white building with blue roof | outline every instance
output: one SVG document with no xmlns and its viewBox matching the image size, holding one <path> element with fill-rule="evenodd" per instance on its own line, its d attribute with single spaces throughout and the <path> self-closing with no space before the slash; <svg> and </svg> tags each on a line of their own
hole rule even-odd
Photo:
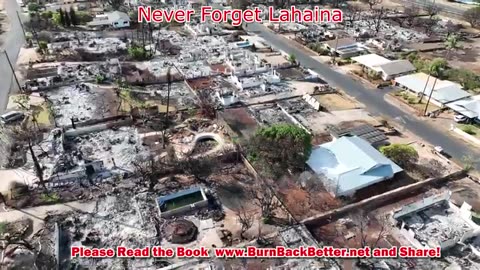
<svg viewBox="0 0 480 270">
<path fill-rule="evenodd" d="M 356 191 L 369 186 L 394 177 L 394 175 L 404 170 L 382 154 L 362 138 L 355 136 L 344 136 L 330 142 L 314 147 L 307 163 L 312 170 L 317 174 L 326 177 L 320 177 L 326 189 L 335 196 L 352 196 Z"/>
</svg>

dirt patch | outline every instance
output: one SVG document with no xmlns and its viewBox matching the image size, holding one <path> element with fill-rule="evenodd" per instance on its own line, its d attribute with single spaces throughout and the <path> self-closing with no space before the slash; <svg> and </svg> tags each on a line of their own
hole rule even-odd
<svg viewBox="0 0 480 270">
<path fill-rule="evenodd" d="M 317 100 L 320 103 L 330 111 L 345 110 L 354 109 L 359 108 L 359 104 L 350 99 L 339 94 L 334 93 L 332 94 L 328 94 L 318 95 L 314 96 Z"/>
<path fill-rule="evenodd" d="M 421 102 L 417 102 L 419 101 L 419 97 L 412 93 L 408 91 L 399 90 L 394 92 L 389 93 L 389 96 L 390 95 L 403 104 L 404 104 L 415 110 L 419 116 L 423 115 L 428 98 L 428 96 L 423 97 Z M 427 113 L 439 110 L 441 108 L 430 102 L 428 106 Z"/>
<path fill-rule="evenodd" d="M 464 202 L 466 202 L 474 208 L 472 210 L 476 212 L 480 212 L 480 184 L 468 178 L 463 179 L 459 180 L 448 184 L 449 189 L 453 192 L 452 197 L 455 204 L 460 206 Z"/>
</svg>

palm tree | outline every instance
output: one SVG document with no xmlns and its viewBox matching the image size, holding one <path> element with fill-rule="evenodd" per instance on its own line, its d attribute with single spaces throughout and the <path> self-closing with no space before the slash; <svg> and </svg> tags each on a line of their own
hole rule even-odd
<svg viewBox="0 0 480 270">
<path fill-rule="evenodd" d="M 434 66 L 432 62 L 428 68 L 428 76 L 423 90 L 418 101 L 419 105 L 421 103 L 423 98 L 425 94 L 426 89 L 428 85 L 430 78 L 432 74 L 432 73 L 436 73 L 438 65 L 437 67 L 435 64 Z"/>
<path fill-rule="evenodd" d="M 440 77 L 443 71 L 443 68 L 439 66 L 437 67 L 439 68 L 434 71 L 435 79 L 430 92 L 429 95 L 423 114 L 426 115 L 428 107 L 429 104 L 433 93 L 438 79 L 438 77 Z"/>
<path fill-rule="evenodd" d="M 446 51 L 444 59 L 447 60 L 449 56 L 450 52 L 458 48 L 459 48 L 458 43 L 458 36 L 454 34 L 448 36 L 446 41 L 445 44 Z M 441 67 L 437 62 L 436 64 L 433 60 L 428 69 L 429 70 L 429 74 L 423 90 L 419 100 L 418 103 L 421 103 L 430 78 L 432 74 L 438 74 Z M 436 80 L 436 79 L 435 79 L 434 84 L 435 86 Z"/>
<path fill-rule="evenodd" d="M 445 44 L 446 51 L 444 59 L 447 60 L 449 56 L 450 52 L 458 48 L 459 48 L 458 43 L 458 36 L 454 34 L 448 36 L 446 41 Z M 436 77 L 432 87 L 432 89 L 429 95 L 426 106 L 425 105 L 424 115 L 426 114 L 430 100 L 436 84 L 438 77 L 442 74 L 443 70 L 442 66 L 437 64 L 433 66 L 433 62 L 430 68 L 430 74 L 434 73 Z M 422 93 L 422 95 L 419 101 L 420 104 L 424 94 L 425 93 Z M 425 84 L 428 84 L 428 80 L 427 78 L 427 83 Z M 423 92 L 425 91 L 426 85 L 425 87 Z"/>
</svg>

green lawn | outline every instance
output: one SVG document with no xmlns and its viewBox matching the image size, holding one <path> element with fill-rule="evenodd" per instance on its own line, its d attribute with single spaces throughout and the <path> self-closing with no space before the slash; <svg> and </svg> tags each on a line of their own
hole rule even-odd
<svg viewBox="0 0 480 270">
<path fill-rule="evenodd" d="M 476 137 L 479 137 L 480 139 L 480 127 L 476 124 L 458 124 L 457 126 L 458 128 L 466 133 Z"/>
</svg>

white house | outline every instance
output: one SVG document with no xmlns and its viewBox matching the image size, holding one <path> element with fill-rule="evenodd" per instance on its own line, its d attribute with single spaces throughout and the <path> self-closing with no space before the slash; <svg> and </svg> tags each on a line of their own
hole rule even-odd
<svg viewBox="0 0 480 270">
<path fill-rule="evenodd" d="M 460 100 L 470 97 L 470 94 L 462 89 L 461 85 L 458 84 L 451 81 L 436 79 L 433 75 L 429 78 L 428 74 L 422 73 L 416 73 L 395 78 L 395 85 L 412 92 L 418 95 L 424 94 L 427 98 L 431 95 L 431 102 L 437 106 L 442 107 L 449 103 Z"/>
<path fill-rule="evenodd" d="M 386 180 L 393 178 L 395 174 L 404 171 L 398 165 L 383 155 L 365 140 L 356 136 L 345 136 L 326 143 L 314 147 L 310 156 L 306 164 L 318 175 L 322 175 L 321 180 L 326 189 L 333 195 L 337 197 L 342 196 L 350 196 L 354 195 L 356 191 Z"/>
<path fill-rule="evenodd" d="M 352 57 L 352 60 L 365 67 L 368 69 L 373 71 L 380 75 L 384 81 L 390 80 L 396 77 L 404 75 L 411 73 L 415 71 L 415 67 L 407 60 L 397 60 L 393 61 L 379 55 L 375 54 L 367 54 L 359 56 L 355 57 Z"/>
<path fill-rule="evenodd" d="M 130 25 L 130 17 L 126 13 L 118 11 L 114 11 L 108 13 L 97 15 L 92 22 L 89 22 L 88 25 L 93 27 L 100 26 L 110 26 L 114 28 L 122 28 L 129 27 Z"/>
</svg>

